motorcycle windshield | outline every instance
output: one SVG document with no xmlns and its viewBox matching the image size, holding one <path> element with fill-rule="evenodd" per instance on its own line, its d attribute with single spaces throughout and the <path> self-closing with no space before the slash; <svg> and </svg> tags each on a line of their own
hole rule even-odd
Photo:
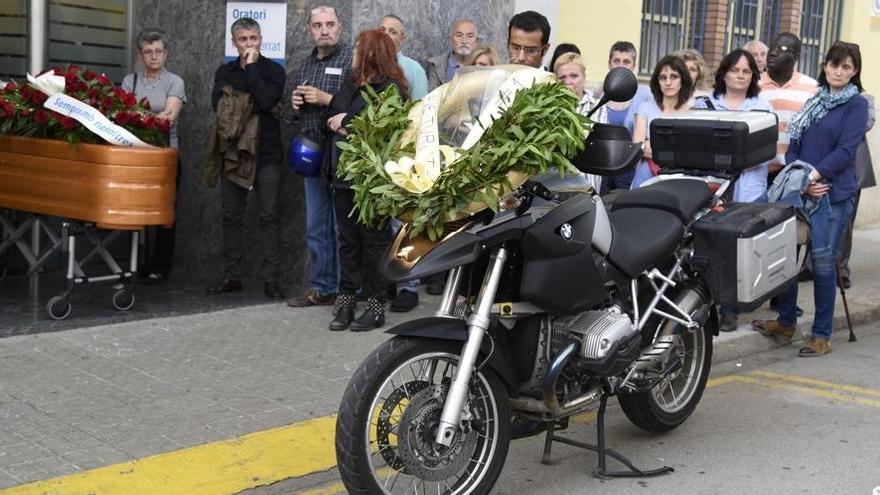
<svg viewBox="0 0 880 495">
<path fill-rule="evenodd" d="M 511 74 L 523 69 L 523 66 L 510 65 L 488 67 L 470 66 L 460 68 L 453 79 L 448 84 L 448 88 L 440 101 L 438 117 L 440 143 L 457 148 L 468 148 L 474 144 L 473 130 L 479 126 L 482 114 L 484 123 L 490 122 L 486 115 L 493 105 L 497 103 L 499 92 Z"/>
</svg>

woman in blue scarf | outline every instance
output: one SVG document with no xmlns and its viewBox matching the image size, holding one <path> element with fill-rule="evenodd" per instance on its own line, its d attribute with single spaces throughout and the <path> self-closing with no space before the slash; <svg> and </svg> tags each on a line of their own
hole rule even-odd
<svg viewBox="0 0 880 495">
<path fill-rule="evenodd" d="M 791 142 L 786 157 L 787 164 L 799 160 L 812 166 L 808 184 L 803 194 L 816 201 L 817 205 L 810 214 L 815 312 L 811 338 L 808 345 L 798 352 L 803 357 L 821 356 L 830 351 L 829 340 L 832 334 L 836 291 L 836 253 L 842 231 L 852 215 L 855 194 L 857 190 L 854 161 L 856 150 L 866 131 L 867 115 L 867 102 L 860 94 L 862 90 L 860 75 L 862 65 L 859 47 L 855 44 L 838 41 L 833 44 L 826 55 L 822 72 L 819 76 L 819 92 L 805 103 L 803 108 L 793 119 L 789 127 Z M 796 329 L 796 304 L 798 289 L 796 282 L 778 297 L 779 316 L 776 320 L 756 321 L 753 326 L 763 334 L 791 339 Z"/>
</svg>

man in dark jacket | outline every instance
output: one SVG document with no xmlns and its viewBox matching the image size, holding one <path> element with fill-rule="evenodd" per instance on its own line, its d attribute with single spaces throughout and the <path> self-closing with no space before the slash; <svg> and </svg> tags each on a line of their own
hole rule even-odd
<svg viewBox="0 0 880 495">
<path fill-rule="evenodd" d="M 264 243 L 264 258 L 262 273 L 265 283 L 264 289 L 266 296 L 272 299 L 284 299 L 284 294 L 279 284 L 280 272 L 280 226 L 278 214 L 278 193 L 280 184 L 282 152 L 279 122 L 273 111 L 282 97 L 285 81 L 285 72 L 281 66 L 260 55 L 261 31 L 259 24 L 250 18 L 239 18 L 231 27 L 232 40 L 240 57 L 217 68 L 212 94 L 212 103 L 215 109 L 223 94 L 223 88 L 228 86 L 237 91 L 251 94 L 253 113 L 259 114 L 259 138 L 257 144 L 257 166 L 253 188 L 256 192 L 259 209 L 259 227 Z M 207 288 L 209 294 L 217 294 L 241 290 L 241 263 L 246 241 L 243 217 L 249 190 L 226 178 L 226 174 L 221 174 L 221 189 L 223 205 L 223 277 L 221 281 Z"/>
</svg>

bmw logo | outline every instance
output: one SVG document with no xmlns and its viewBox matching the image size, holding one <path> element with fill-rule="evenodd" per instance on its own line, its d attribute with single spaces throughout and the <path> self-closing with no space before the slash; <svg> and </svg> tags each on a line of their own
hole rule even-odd
<svg viewBox="0 0 880 495">
<path fill-rule="evenodd" d="M 571 240 L 573 237 L 573 229 L 569 223 L 565 223 L 560 226 L 560 230 L 559 232 L 562 238 L 566 240 Z"/>
</svg>

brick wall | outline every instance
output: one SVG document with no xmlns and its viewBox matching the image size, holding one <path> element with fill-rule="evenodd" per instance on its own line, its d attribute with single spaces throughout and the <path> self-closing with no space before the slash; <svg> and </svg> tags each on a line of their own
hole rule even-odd
<svg viewBox="0 0 880 495">
<path fill-rule="evenodd" d="M 726 53 L 726 36 L 729 14 L 729 5 L 728 0 L 709 0 L 706 5 L 705 26 L 705 37 L 703 49 L 703 55 L 706 61 L 707 67 L 717 67 L 723 57 Z"/>
<path fill-rule="evenodd" d="M 802 0 L 781 0 L 780 12 L 779 33 L 790 32 L 799 35 L 802 9 Z"/>
</svg>

